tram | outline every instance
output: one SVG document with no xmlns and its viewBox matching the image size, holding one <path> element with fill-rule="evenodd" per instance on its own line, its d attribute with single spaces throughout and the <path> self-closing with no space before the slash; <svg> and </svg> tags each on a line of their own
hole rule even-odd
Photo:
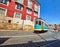
<svg viewBox="0 0 60 47">
<path fill-rule="evenodd" d="M 35 32 L 39 32 L 37 33 L 43 32 L 47 32 L 48 31 L 48 27 L 45 21 L 41 18 L 36 18 L 38 19 L 35 19 L 34 31 Z"/>
</svg>

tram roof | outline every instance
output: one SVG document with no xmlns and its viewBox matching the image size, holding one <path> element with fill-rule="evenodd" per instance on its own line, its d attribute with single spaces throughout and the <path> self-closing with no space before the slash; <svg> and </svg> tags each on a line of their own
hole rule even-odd
<svg viewBox="0 0 60 47">
<path fill-rule="evenodd" d="M 45 20 L 41 18 L 37 18 L 36 21 L 41 21 L 45 22 Z"/>
<path fill-rule="evenodd" d="M 41 18 L 37 18 L 37 19 L 44 20 L 45 22 L 45 20 Z"/>
</svg>

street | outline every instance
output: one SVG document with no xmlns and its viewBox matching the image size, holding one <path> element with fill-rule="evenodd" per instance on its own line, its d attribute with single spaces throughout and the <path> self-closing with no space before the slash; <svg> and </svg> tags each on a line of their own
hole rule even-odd
<svg viewBox="0 0 60 47">
<path fill-rule="evenodd" d="M 40 33 L 28 32 L 21 32 L 23 31 L 19 32 L 21 31 L 17 32 L 11 32 L 13 31 L 9 32 L 4 32 L 4 34 L 1 30 L 0 35 L 0 47 L 60 47 L 60 34 L 59 36 L 60 32 L 56 32 L 50 31 L 44 33 Z"/>
</svg>

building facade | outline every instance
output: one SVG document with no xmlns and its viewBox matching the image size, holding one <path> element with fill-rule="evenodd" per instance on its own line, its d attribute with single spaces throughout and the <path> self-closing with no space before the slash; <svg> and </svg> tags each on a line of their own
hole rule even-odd
<svg viewBox="0 0 60 47">
<path fill-rule="evenodd" d="M 54 31 L 55 26 L 53 25 L 55 24 L 49 24 L 48 26 L 50 30 L 50 31 Z"/>
<path fill-rule="evenodd" d="M 0 29 L 9 30 L 25 30 L 23 31 L 27 30 L 25 31 L 32 30 L 33 30 L 34 26 L 34 21 L 35 19 L 40 17 L 40 4 L 35 0 L 0 0 Z"/>
<path fill-rule="evenodd" d="M 60 24 L 57 25 L 57 30 L 60 31 Z"/>
</svg>

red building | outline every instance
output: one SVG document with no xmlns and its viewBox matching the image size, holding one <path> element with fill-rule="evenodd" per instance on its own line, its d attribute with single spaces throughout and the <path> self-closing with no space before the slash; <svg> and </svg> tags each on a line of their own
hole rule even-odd
<svg viewBox="0 0 60 47">
<path fill-rule="evenodd" d="M 25 28 L 27 28 L 26 25 L 30 25 L 33 26 L 34 25 L 34 21 L 36 17 L 37 19 L 40 15 L 40 4 L 35 0 L 0 0 L 0 22 L 5 23 L 12 23 L 19 24 L 21 28 L 23 26 Z"/>
</svg>

